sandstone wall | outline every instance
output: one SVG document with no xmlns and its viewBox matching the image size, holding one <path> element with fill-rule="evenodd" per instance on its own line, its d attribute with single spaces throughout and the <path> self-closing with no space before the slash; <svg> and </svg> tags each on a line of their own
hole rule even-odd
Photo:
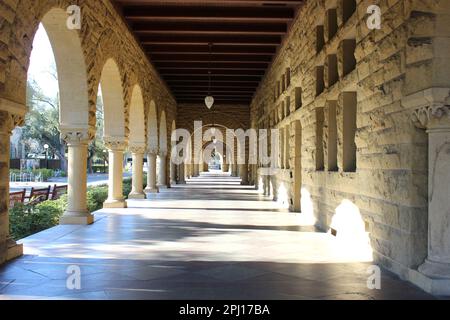
<svg viewBox="0 0 450 320">
<path fill-rule="evenodd" d="M 450 86 L 448 39 L 449 31 L 449 1 L 396 0 L 356 0 L 356 11 L 345 22 L 344 15 L 352 1 L 309 0 L 300 11 L 280 51 L 260 86 L 251 105 L 251 120 L 254 128 L 289 128 L 290 144 L 289 150 L 290 168 L 282 170 L 273 180 L 274 184 L 286 183 L 290 200 L 294 198 L 294 179 L 296 170 L 301 170 L 301 186 L 311 194 L 315 216 L 321 229 L 328 230 L 337 207 L 344 199 L 349 200 L 359 208 L 377 262 L 403 276 L 409 268 L 416 268 L 427 255 L 427 134 L 416 128 L 411 121 L 412 110 L 408 110 L 401 102 L 404 97 L 434 86 Z M 356 93 L 356 170 L 346 168 L 348 144 L 345 140 L 344 110 L 349 105 L 348 96 L 344 92 Z M 330 102 L 336 110 L 336 124 L 337 168 L 333 167 L 333 161 L 328 162 L 328 153 L 333 151 L 328 139 L 334 127 L 328 121 Z M 296 120 L 301 120 L 302 138 L 301 167 L 294 165 L 294 139 L 291 124 Z M 366 23 L 368 18 L 367 9 L 372 4 L 379 5 L 382 13 L 381 30 L 369 30 Z M 354 54 L 356 64 L 353 69 L 350 52 Z M 323 43 L 316 38 L 323 32 Z M 351 46 L 356 45 L 354 53 Z"/>
</svg>

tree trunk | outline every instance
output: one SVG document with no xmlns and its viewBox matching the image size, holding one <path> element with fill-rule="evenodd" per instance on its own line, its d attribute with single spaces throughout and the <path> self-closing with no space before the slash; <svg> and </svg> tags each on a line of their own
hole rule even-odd
<svg viewBox="0 0 450 320">
<path fill-rule="evenodd" d="M 62 140 L 59 150 L 58 149 L 57 154 L 60 159 L 60 170 L 66 173 L 68 172 L 68 162 L 65 155 L 65 144 Z"/>
</svg>

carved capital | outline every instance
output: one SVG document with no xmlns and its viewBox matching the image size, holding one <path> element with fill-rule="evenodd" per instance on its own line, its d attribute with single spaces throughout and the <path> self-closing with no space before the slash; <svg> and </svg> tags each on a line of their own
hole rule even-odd
<svg viewBox="0 0 450 320">
<path fill-rule="evenodd" d="M 158 154 L 159 154 L 160 157 L 166 157 L 167 155 L 167 151 L 165 150 L 160 150 Z"/>
<path fill-rule="evenodd" d="M 434 104 L 419 108 L 414 111 L 412 116 L 412 120 L 416 127 L 423 129 L 431 130 L 436 129 L 450 129 L 450 106 L 442 104 Z"/>
<path fill-rule="evenodd" d="M 147 154 L 153 156 L 157 156 L 159 151 L 158 148 L 150 147 L 151 148 L 147 148 Z"/>
<path fill-rule="evenodd" d="M 95 134 L 89 129 L 76 129 L 60 128 L 61 136 L 61 137 L 69 146 L 72 145 L 76 145 L 87 144 L 94 138 Z"/>
<path fill-rule="evenodd" d="M 0 111 L 0 129 L 2 133 L 6 134 L 11 135 L 13 129 L 17 126 L 23 126 L 24 124 L 24 116 L 19 115 L 15 114 L 12 114 L 6 111 Z"/>
<path fill-rule="evenodd" d="M 108 150 L 115 151 L 123 151 L 125 150 L 127 146 L 127 142 L 125 138 L 121 137 L 104 137 L 104 143 Z"/>
<path fill-rule="evenodd" d="M 130 144 L 128 148 L 130 152 L 132 152 L 134 154 L 144 154 L 146 152 L 146 148 L 145 144 Z"/>
</svg>

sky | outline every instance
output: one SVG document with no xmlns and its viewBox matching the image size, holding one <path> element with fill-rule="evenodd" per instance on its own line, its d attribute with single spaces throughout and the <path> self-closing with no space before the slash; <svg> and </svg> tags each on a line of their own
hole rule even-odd
<svg viewBox="0 0 450 320">
<path fill-rule="evenodd" d="M 36 33 L 33 44 L 33 48 L 30 59 L 30 65 L 28 71 L 28 78 L 33 79 L 37 82 L 46 96 L 52 97 L 56 97 L 58 90 L 58 82 L 48 72 L 56 65 L 52 48 L 46 32 L 42 24 L 41 23 Z"/>
</svg>

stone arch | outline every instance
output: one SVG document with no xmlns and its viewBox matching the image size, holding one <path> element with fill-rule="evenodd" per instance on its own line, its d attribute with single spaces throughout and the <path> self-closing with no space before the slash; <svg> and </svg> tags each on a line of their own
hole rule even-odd
<svg viewBox="0 0 450 320">
<path fill-rule="evenodd" d="M 129 143 L 139 145 L 145 145 L 146 138 L 145 135 L 145 121 L 144 102 L 141 88 L 137 83 L 133 88 L 131 96 L 130 104 L 129 125 L 130 132 L 129 133 Z"/>
<path fill-rule="evenodd" d="M 71 30 L 66 27 L 67 14 L 62 8 L 53 8 L 44 15 L 41 21 L 50 41 L 55 58 L 58 76 L 60 107 L 60 124 L 61 128 L 78 128 L 87 129 L 89 122 L 89 103 L 87 73 L 86 65 L 80 39 L 76 30 Z"/>
<path fill-rule="evenodd" d="M 160 151 L 166 153 L 168 150 L 167 127 L 166 114 L 164 110 L 162 110 L 160 118 L 159 131 L 159 147 Z"/>
<path fill-rule="evenodd" d="M 104 140 L 121 138 L 125 139 L 126 134 L 125 127 L 125 109 L 124 104 L 123 89 L 120 72 L 117 64 L 114 59 L 110 58 L 106 62 L 102 70 L 100 84 L 102 91 L 104 110 Z"/>
<path fill-rule="evenodd" d="M 156 105 L 154 101 L 155 100 L 151 100 L 149 108 L 148 117 L 148 127 L 147 131 L 148 137 L 148 148 L 153 151 L 157 151 L 159 146 L 158 129 L 157 112 Z"/>
</svg>

